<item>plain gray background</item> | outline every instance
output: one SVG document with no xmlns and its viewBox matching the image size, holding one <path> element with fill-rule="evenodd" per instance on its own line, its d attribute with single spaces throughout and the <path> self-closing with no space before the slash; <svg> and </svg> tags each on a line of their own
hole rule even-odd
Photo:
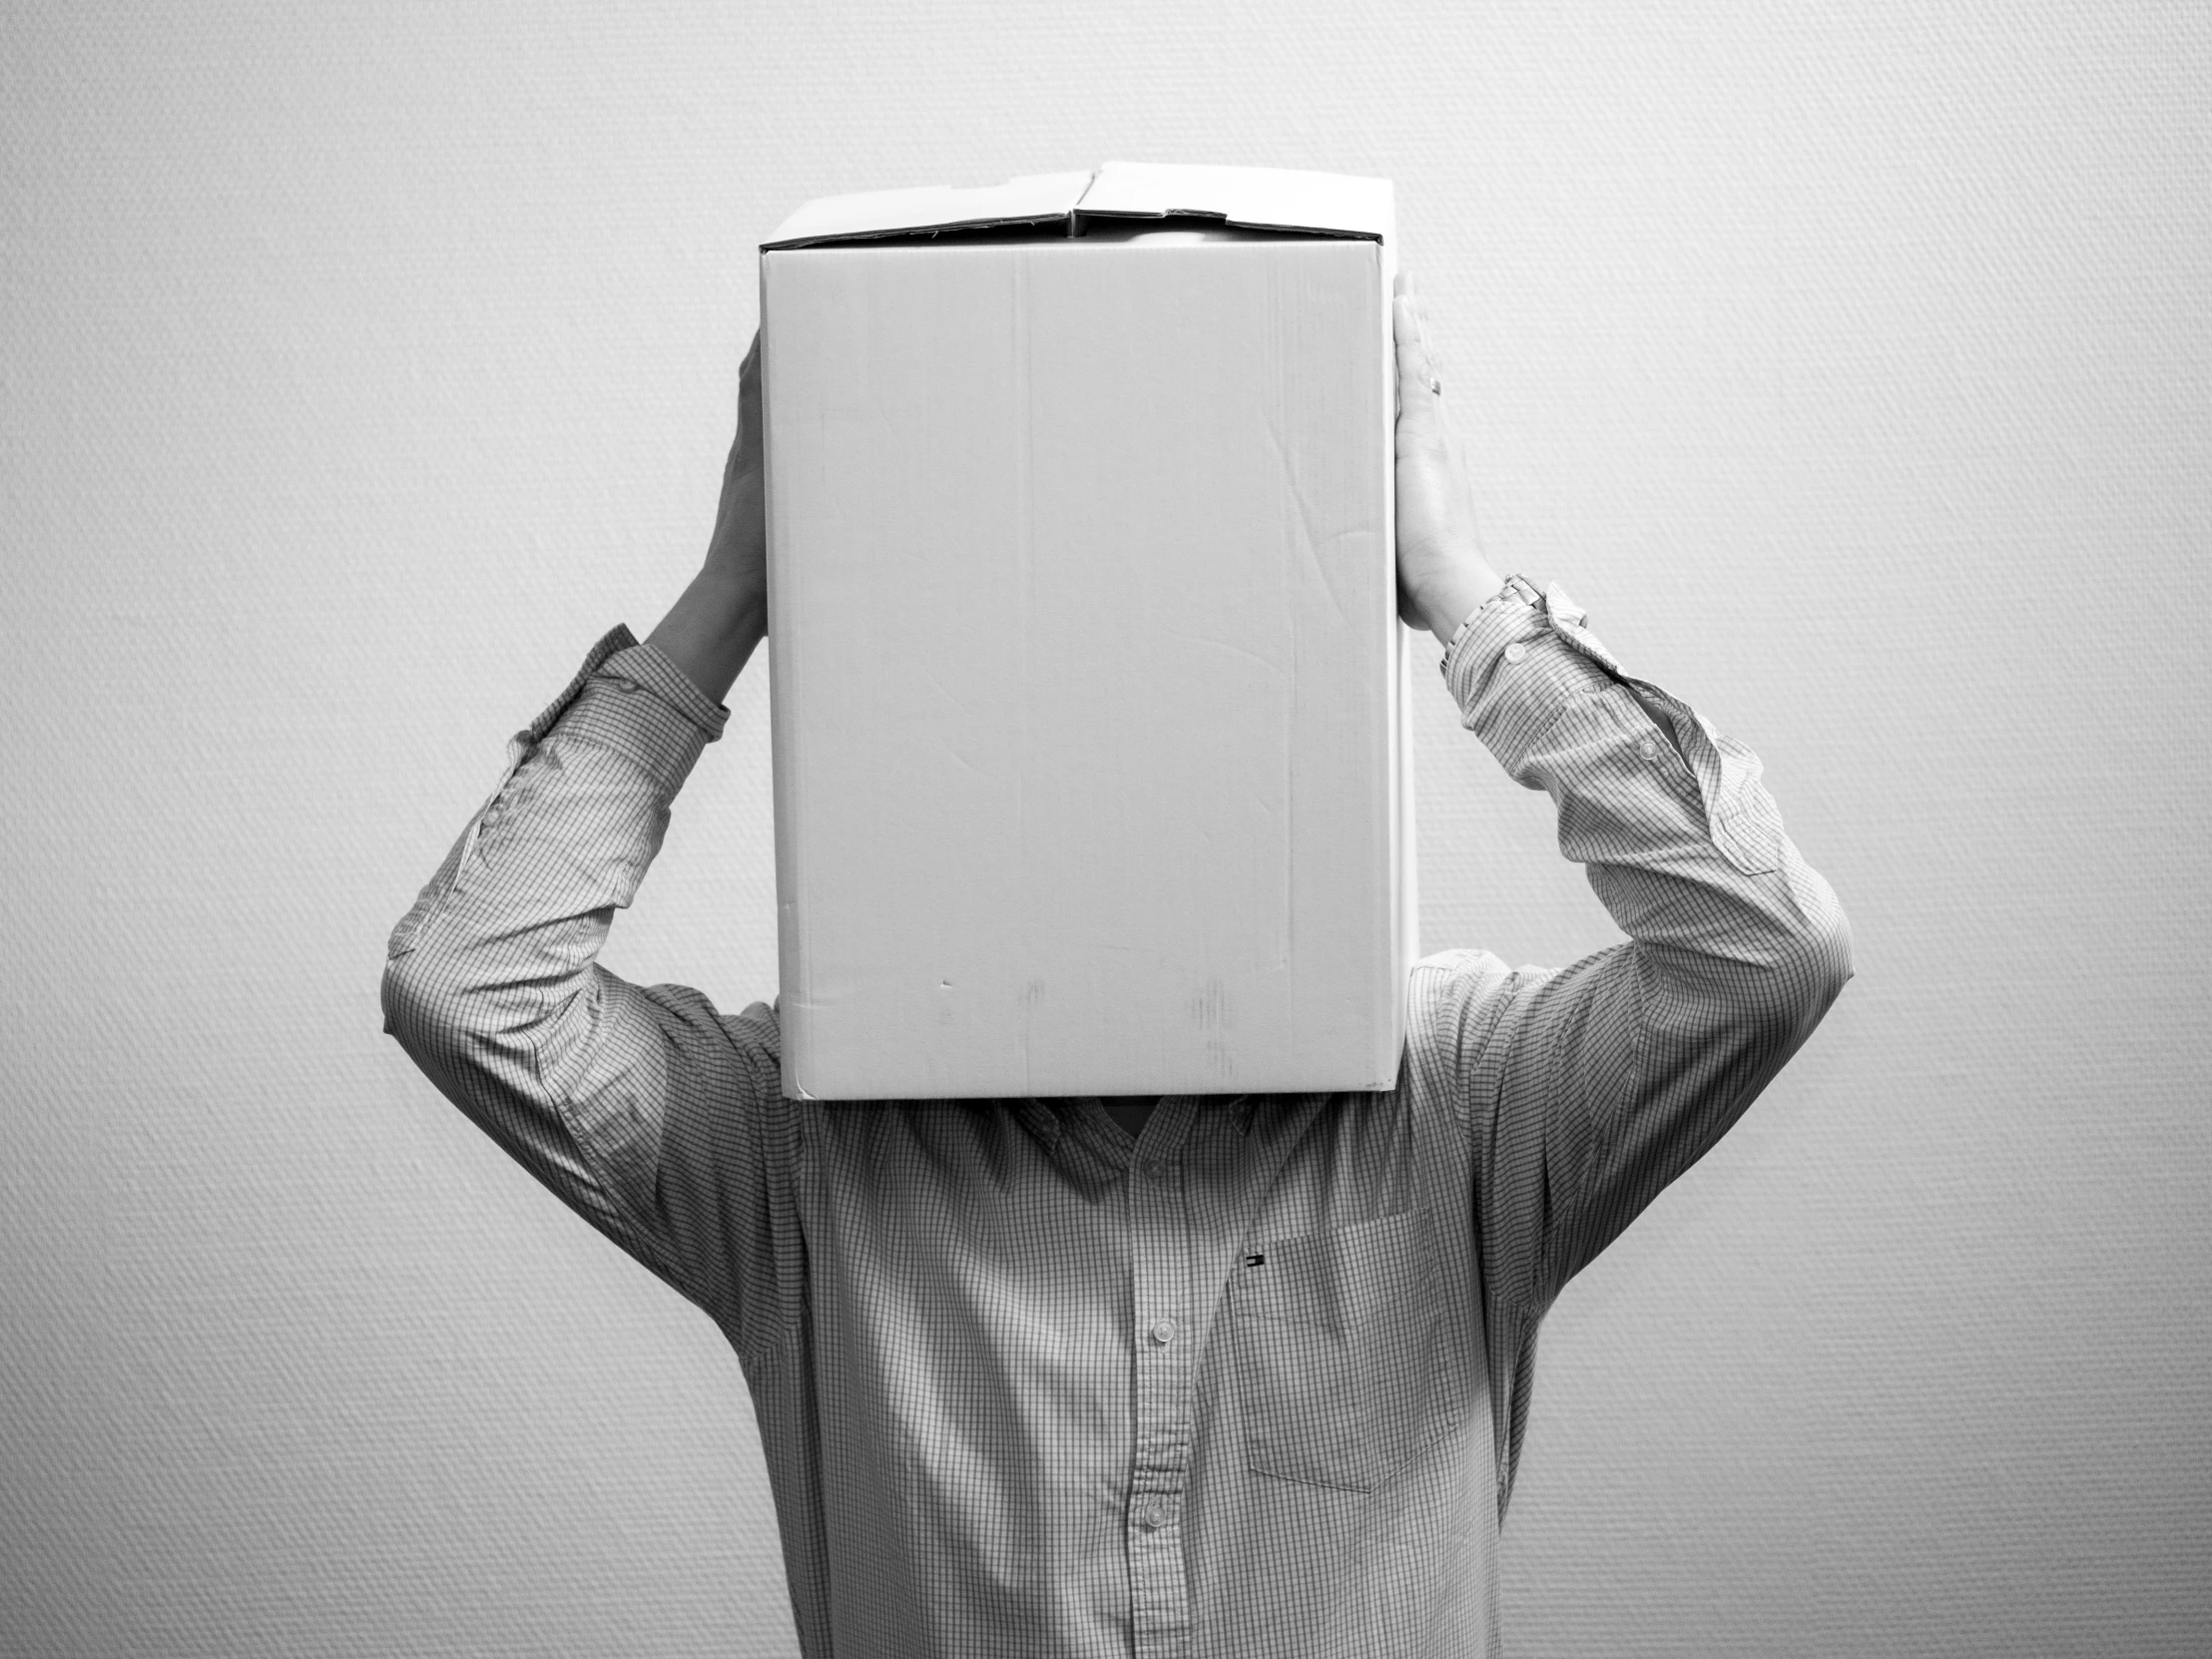
<svg viewBox="0 0 2212 1659">
<path fill-rule="evenodd" d="M 0 25 L 0 539 L 5 555 L 0 1026 L 0 1649 L 33 1655 L 659 1655 L 789 1651 L 781 1566 L 739 1367 L 705 1320 L 561 1210 L 439 1099 L 377 1027 L 383 936 L 498 774 L 502 748 L 614 620 L 647 630 L 692 570 L 711 522 L 764 234 L 806 197 L 1142 159 L 1310 167 L 1395 178 L 1406 259 L 1430 301 L 1495 563 L 1565 583 L 1613 650 L 1760 750 L 1793 832 L 1853 915 L 1860 976 L 1805 1052 L 1729 1140 L 1566 1293 L 1545 1331 L 1530 1443 L 1507 1532 L 1507 1636 L 1523 1655 L 2184 1654 L 2212 1635 L 2212 1226 L 2207 1223 L 2206 554 L 2212 449 L 2212 22 L 2198 5 L 1107 5 L 8 6 Z M 1424 941 L 1558 963 L 1611 939 L 1603 912 L 1552 849 L 1547 805 L 1510 787 L 1425 682 L 1418 739 Z M 608 960 L 740 1005 L 775 988 L 765 675 L 755 671 Z"/>
</svg>

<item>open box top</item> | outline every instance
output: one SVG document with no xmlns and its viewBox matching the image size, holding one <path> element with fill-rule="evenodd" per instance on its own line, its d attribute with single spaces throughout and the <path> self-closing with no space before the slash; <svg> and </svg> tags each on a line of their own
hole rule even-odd
<svg viewBox="0 0 2212 1659">
<path fill-rule="evenodd" d="M 1019 177 L 996 186 L 963 189 L 931 187 L 825 198 L 801 206 L 762 246 L 764 251 L 852 242 L 929 237 L 946 232 L 1020 231 L 1079 239 L 1095 221 L 1206 221 L 1252 230 L 1321 237 L 1394 242 L 1393 190 L 1388 180 L 1281 170 L 1110 162 L 1093 171 Z"/>
</svg>

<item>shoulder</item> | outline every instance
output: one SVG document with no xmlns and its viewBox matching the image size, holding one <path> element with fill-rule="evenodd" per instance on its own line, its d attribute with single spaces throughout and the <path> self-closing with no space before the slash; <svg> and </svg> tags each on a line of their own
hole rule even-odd
<svg viewBox="0 0 2212 1659">
<path fill-rule="evenodd" d="M 720 1022 L 726 1037 L 734 1046 L 754 1054 L 771 1065 L 781 1069 L 781 1036 L 778 1009 L 768 1002 L 756 1001 L 737 1014 L 720 1016 Z"/>
<path fill-rule="evenodd" d="M 1528 966 L 1513 968 L 1488 950 L 1457 949 L 1429 956 L 1414 964 L 1408 983 L 1407 1042 L 1417 1078 L 1456 1097 L 1505 1023 L 1509 1010 L 1520 1004 L 1528 991 L 1552 976 L 1549 970 Z"/>
<path fill-rule="evenodd" d="M 1408 1023 L 1411 1032 L 1432 1031 L 1441 1026 L 1461 1027 L 1468 1018 L 1487 1013 L 1491 1020 L 1522 989 L 1549 976 L 1547 970 L 1528 966 L 1513 968 L 1487 950 L 1457 949 L 1424 957 L 1413 966 L 1408 984 Z"/>
</svg>

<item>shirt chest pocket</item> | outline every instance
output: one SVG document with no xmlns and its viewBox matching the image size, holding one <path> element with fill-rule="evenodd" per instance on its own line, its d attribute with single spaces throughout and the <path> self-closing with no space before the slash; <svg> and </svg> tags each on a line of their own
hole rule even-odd
<svg viewBox="0 0 2212 1659">
<path fill-rule="evenodd" d="M 1248 1465 L 1264 1475 L 1357 1491 L 1373 1491 L 1405 1466 L 1445 1425 L 1438 1372 L 1443 1309 L 1429 1214 L 1411 1211 L 1344 1228 L 1268 1243 L 1247 1253 L 1230 1284 L 1237 1378 Z"/>
</svg>

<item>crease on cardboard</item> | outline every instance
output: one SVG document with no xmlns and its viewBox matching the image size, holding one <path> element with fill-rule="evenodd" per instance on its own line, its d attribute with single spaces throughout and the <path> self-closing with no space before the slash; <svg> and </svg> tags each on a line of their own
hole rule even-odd
<svg viewBox="0 0 2212 1659">
<path fill-rule="evenodd" d="M 1163 630 L 1162 637 L 1215 647 L 1251 661 L 1279 677 L 1288 672 L 1290 666 L 1279 660 L 1212 634 L 1201 634 L 1178 629 Z"/>
<path fill-rule="evenodd" d="M 1328 595 L 1340 626 L 1351 626 L 1344 596 L 1340 594 L 1321 553 L 1322 548 L 1344 539 L 1345 532 L 1317 538 L 1314 512 L 1286 447 L 1277 421 L 1271 412 L 1264 423 L 1288 495 L 1298 512 L 1297 544 L 1306 564 L 1310 566 Z"/>
</svg>

